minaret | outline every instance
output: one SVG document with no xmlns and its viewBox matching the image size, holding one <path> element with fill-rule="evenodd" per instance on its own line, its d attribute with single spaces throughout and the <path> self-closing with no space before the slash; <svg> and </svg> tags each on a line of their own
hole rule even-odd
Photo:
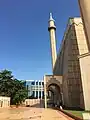
<svg viewBox="0 0 90 120">
<path fill-rule="evenodd" d="M 56 39 L 55 35 L 56 27 L 54 21 L 54 19 L 52 17 L 52 13 L 50 13 L 49 25 L 48 30 L 50 34 L 50 41 L 51 49 L 52 63 L 52 71 L 53 71 L 56 60 L 57 56 L 56 49 Z"/>
</svg>

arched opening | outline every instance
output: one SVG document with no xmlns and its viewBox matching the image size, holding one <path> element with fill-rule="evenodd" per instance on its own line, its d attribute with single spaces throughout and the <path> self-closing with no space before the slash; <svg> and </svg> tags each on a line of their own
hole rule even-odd
<svg viewBox="0 0 90 120">
<path fill-rule="evenodd" d="M 48 107 L 52 107 L 55 106 L 60 107 L 61 104 L 62 106 L 62 96 L 60 86 L 54 83 L 50 84 L 47 86 L 47 103 Z"/>
<path fill-rule="evenodd" d="M 47 98 L 47 103 L 48 107 L 53 107 L 54 105 L 54 101 L 53 103 L 54 99 L 54 94 L 53 90 L 49 89 L 48 91 Z"/>
</svg>

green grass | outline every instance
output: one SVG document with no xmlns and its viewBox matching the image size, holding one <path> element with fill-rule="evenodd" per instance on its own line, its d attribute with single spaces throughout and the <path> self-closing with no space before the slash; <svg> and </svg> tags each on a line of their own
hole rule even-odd
<svg viewBox="0 0 90 120">
<path fill-rule="evenodd" d="M 64 110 L 65 112 L 70 113 L 75 116 L 80 118 L 84 118 L 82 117 L 82 113 L 86 113 L 86 112 L 90 113 L 90 111 L 81 111 L 69 110 Z"/>
</svg>

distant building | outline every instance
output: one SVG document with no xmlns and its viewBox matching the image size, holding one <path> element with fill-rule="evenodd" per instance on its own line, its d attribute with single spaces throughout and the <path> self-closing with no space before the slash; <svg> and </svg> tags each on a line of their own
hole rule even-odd
<svg viewBox="0 0 90 120">
<path fill-rule="evenodd" d="M 0 108 L 3 108 L 10 107 L 10 97 L 8 97 L 0 96 Z"/>
<path fill-rule="evenodd" d="M 33 98 L 39 99 L 43 99 L 44 97 L 44 84 L 43 80 L 25 80 L 25 85 L 28 91 L 28 97 Z"/>
</svg>

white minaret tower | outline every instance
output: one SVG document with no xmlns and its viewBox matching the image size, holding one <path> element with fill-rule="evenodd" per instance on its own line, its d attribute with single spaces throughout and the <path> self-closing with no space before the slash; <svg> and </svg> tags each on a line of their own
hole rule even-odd
<svg viewBox="0 0 90 120">
<path fill-rule="evenodd" d="M 54 67 L 57 57 L 56 48 L 56 39 L 55 35 L 56 27 L 54 21 L 54 19 L 52 17 L 52 13 L 50 13 L 49 25 L 48 30 L 50 34 L 50 41 L 51 49 L 52 63 L 52 69 L 53 71 Z"/>
</svg>

